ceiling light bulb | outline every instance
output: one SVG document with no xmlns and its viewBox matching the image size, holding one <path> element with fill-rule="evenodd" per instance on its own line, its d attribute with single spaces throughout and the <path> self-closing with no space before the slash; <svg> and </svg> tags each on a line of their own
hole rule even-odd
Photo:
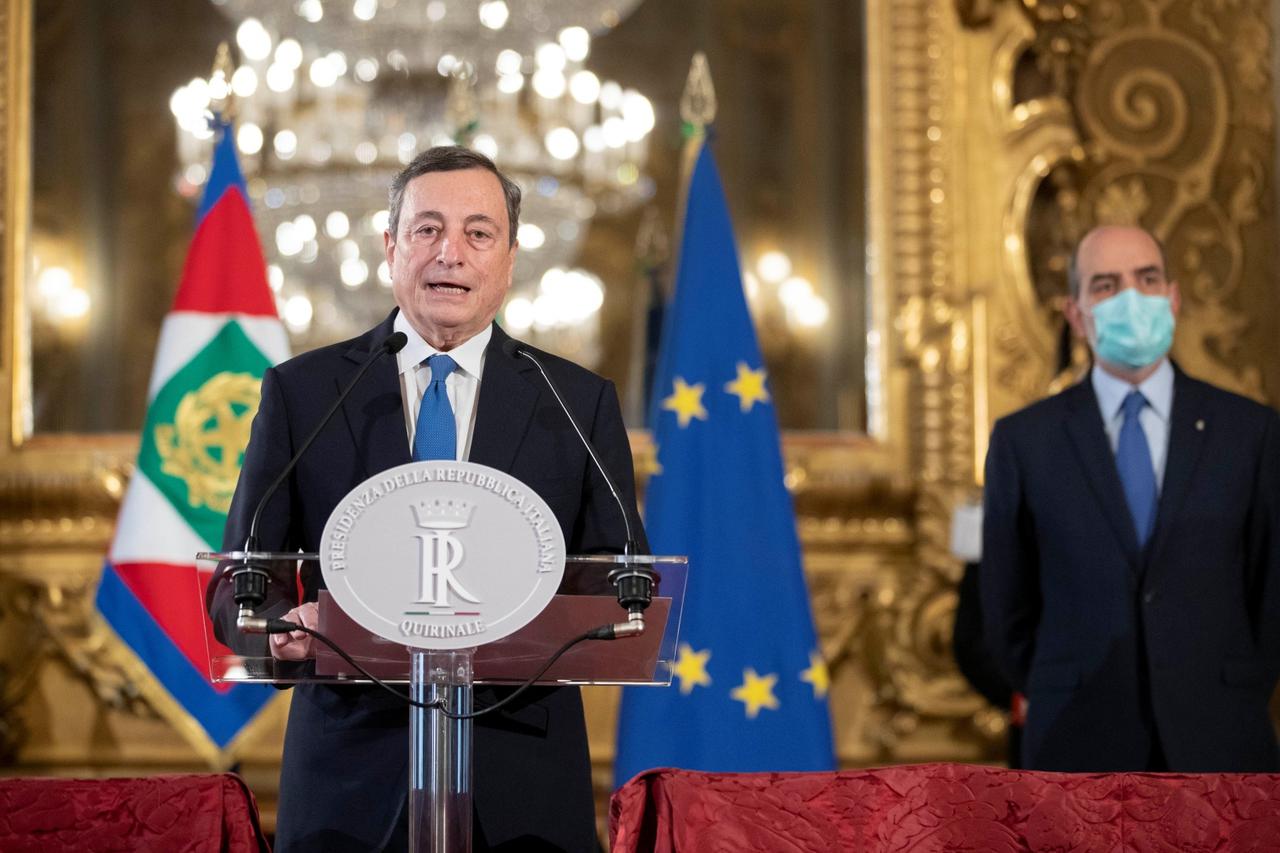
<svg viewBox="0 0 1280 853">
<path fill-rule="evenodd" d="M 245 65 L 237 69 L 234 73 L 231 80 L 231 88 L 237 97 L 244 98 L 249 98 L 256 92 L 258 85 L 258 77 L 256 72 L 252 67 Z"/>
<path fill-rule="evenodd" d="M 567 59 L 576 62 L 581 62 L 588 56 L 590 45 L 590 35 L 586 29 L 580 26 L 572 26 L 561 30 L 558 36 L 558 41 L 564 52 Z"/>
<path fill-rule="evenodd" d="M 346 214 L 341 211 L 332 211 L 325 217 L 325 231 L 328 236 L 334 239 L 342 239 L 348 235 L 350 228 L 350 224 L 349 219 Z"/>
<path fill-rule="evenodd" d="M 502 0 L 488 0 L 488 2 L 482 2 L 478 9 L 479 19 L 482 25 L 491 30 L 501 30 L 506 24 L 510 14 L 507 4 Z"/>
<path fill-rule="evenodd" d="M 545 144 L 548 151 L 554 158 L 564 161 L 570 160 L 577 155 L 580 148 L 579 139 L 572 129 L 563 126 L 555 128 L 548 132 L 545 138 Z"/>
<path fill-rule="evenodd" d="M 792 266 L 790 259 L 785 253 L 773 249 L 761 255 L 757 262 L 757 271 L 763 281 L 772 284 L 777 284 L 783 281 L 791 274 Z"/>
<path fill-rule="evenodd" d="M 581 104 L 588 105 L 595 103 L 599 98 L 601 86 L 600 80 L 593 72 L 586 70 L 581 70 L 572 75 L 569 82 L 569 90 L 574 99 Z"/>
<path fill-rule="evenodd" d="M 536 50 L 535 59 L 538 68 L 562 72 L 566 64 L 566 55 L 564 50 L 560 45 L 553 43 L 545 43 Z"/>
<path fill-rule="evenodd" d="M 275 62 L 292 69 L 300 68 L 303 58 L 303 52 L 300 44 L 296 39 L 286 38 L 277 47 L 275 53 Z"/>
<path fill-rule="evenodd" d="M 243 52 L 244 56 L 253 61 L 263 61 L 271 52 L 271 39 L 270 35 L 260 21 L 255 18 L 246 18 L 236 30 L 236 42 Z"/>
<path fill-rule="evenodd" d="M 517 52 L 510 49 L 504 49 L 498 55 L 495 64 L 495 69 L 500 75 L 517 74 L 521 71 L 523 64 L 523 57 Z"/>
<path fill-rule="evenodd" d="M 236 139 L 240 151 L 248 155 L 255 155 L 261 150 L 264 140 L 262 131 L 256 124 L 246 123 L 241 125 L 237 132 Z"/>
</svg>

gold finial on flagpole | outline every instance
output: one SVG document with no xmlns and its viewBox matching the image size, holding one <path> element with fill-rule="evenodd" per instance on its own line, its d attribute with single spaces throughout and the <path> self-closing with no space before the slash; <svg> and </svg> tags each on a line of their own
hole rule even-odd
<svg viewBox="0 0 1280 853">
<path fill-rule="evenodd" d="M 708 62 L 705 53 L 698 51 L 693 57 L 680 103 L 680 111 L 686 137 L 691 139 L 699 138 L 705 134 L 706 127 L 713 123 L 717 109 L 716 98 Z"/>
<path fill-rule="evenodd" d="M 232 59 L 228 41 L 222 41 L 217 48 L 210 76 L 211 109 L 225 122 L 232 122 L 235 117 L 236 107 L 236 100 L 231 88 L 231 82 L 235 69 L 235 65 Z"/>
<path fill-rule="evenodd" d="M 680 103 L 682 126 L 685 143 L 681 156 L 681 179 L 679 192 L 675 233 L 671 242 L 677 258 L 683 238 L 683 218 L 688 198 L 688 188 L 699 153 L 705 140 L 707 127 L 713 123 L 717 110 L 716 98 L 706 54 L 698 50 L 693 56 Z"/>
<path fill-rule="evenodd" d="M 707 127 L 713 123 L 717 112 L 716 96 L 707 59 L 705 53 L 698 51 L 693 56 L 680 103 L 680 110 L 682 121 L 682 132 L 685 138 L 685 145 L 682 154 L 682 186 L 686 186 L 691 175 L 699 151 L 705 139 Z M 679 208 L 683 210 L 684 198 L 682 189 Z"/>
</svg>

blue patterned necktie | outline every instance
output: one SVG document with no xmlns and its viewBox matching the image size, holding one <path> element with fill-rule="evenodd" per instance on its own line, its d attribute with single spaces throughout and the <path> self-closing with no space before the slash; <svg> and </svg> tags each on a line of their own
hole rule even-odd
<svg viewBox="0 0 1280 853">
<path fill-rule="evenodd" d="M 456 460 L 456 423 L 446 390 L 446 378 L 457 366 L 452 358 L 443 354 L 436 354 L 425 360 L 431 371 L 431 380 L 422 399 L 416 424 L 413 451 L 413 460 Z"/>
<path fill-rule="evenodd" d="M 1145 547 L 1154 526 L 1157 501 L 1157 488 L 1150 449 L 1139 418 L 1141 412 L 1147 404 L 1147 399 L 1136 389 L 1127 395 L 1122 404 L 1124 419 L 1120 431 L 1116 457 L 1118 471 L 1135 528 L 1140 548 Z"/>
</svg>

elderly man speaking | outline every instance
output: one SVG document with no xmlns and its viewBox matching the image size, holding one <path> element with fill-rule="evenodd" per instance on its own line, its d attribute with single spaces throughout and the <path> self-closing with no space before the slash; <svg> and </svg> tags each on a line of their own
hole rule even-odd
<svg viewBox="0 0 1280 853">
<path fill-rule="evenodd" d="M 506 347 L 509 338 L 493 321 L 512 280 L 521 191 L 484 156 L 458 147 L 429 149 L 413 160 L 391 185 L 389 229 L 383 237 L 397 306 L 383 323 L 356 339 L 303 354 L 268 371 L 225 534 L 227 548 L 241 548 L 260 497 L 356 370 L 394 331 L 403 332 L 409 341 L 395 356 L 375 363 L 269 502 L 257 530 L 260 549 L 315 551 L 333 506 L 353 487 L 380 471 L 418 459 L 468 460 L 507 472 L 533 488 L 552 507 L 571 553 L 620 550 L 627 537 L 621 513 L 568 420 L 533 364 Z M 406 704 L 373 688 L 305 684 L 295 687 L 285 741 L 276 850 L 401 850 L 407 845 L 408 711 Z M 475 721 L 474 849 L 596 851 L 590 766 L 581 700 L 577 688 L 532 689 L 511 705 Z M 614 384 L 555 356 L 540 356 L 634 512 L 633 465 Z M 319 573 L 304 575 L 301 604 L 292 578 L 276 578 L 261 613 L 314 625 Z M 214 579 L 210 607 L 224 640 L 235 642 L 235 607 L 226 584 Z M 299 632 L 271 637 L 272 655 L 296 661 L 312 654 L 308 635 Z M 477 701 L 492 704 L 491 691 L 477 690 Z"/>
</svg>

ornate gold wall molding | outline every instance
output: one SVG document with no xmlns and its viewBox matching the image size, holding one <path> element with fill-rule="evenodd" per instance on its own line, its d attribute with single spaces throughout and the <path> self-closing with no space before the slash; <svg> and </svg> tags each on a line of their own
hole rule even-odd
<svg viewBox="0 0 1280 853">
<path fill-rule="evenodd" d="M 1002 232 L 1010 257 L 995 298 L 992 344 L 993 412 L 1003 413 L 1043 394 L 1062 354 L 1045 349 L 1061 337 L 1066 258 L 1072 246 L 1089 227 L 1102 223 L 1142 223 L 1165 241 L 1172 271 L 1181 284 L 1184 303 L 1173 354 L 1194 375 L 1263 400 L 1280 378 L 1266 347 L 1276 327 L 1277 306 L 1270 287 L 1274 271 L 1273 234 L 1274 115 L 1272 86 L 1270 5 L 1262 0 L 1223 2 L 1003 2 L 972 21 L 977 39 L 1008 40 L 1010 59 L 992 78 L 992 103 L 1007 130 L 992 140 L 1004 152 L 1023 151 L 1008 162 L 1022 162 Z M 1016 129 L 1028 119 L 1038 126 L 1035 139 L 1019 138 Z"/>
<path fill-rule="evenodd" d="M 867 3 L 872 252 L 876 269 L 873 311 L 882 348 L 889 429 L 882 451 L 903 488 L 897 493 L 908 502 L 890 526 L 905 533 L 894 543 L 845 542 L 843 571 L 813 577 L 815 604 L 822 627 L 844 641 L 834 667 L 839 695 L 833 702 L 843 761 L 862 763 L 927 759 L 973 759 L 990 755 L 1003 723 L 967 690 L 951 659 L 950 637 L 960 565 L 949 553 L 949 526 L 952 509 L 972 495 L 978 393 L 975 368 L 982 356 L 974 341 L 982 319 L 974 313 L 966 273 L 971 247 L 962 225 L 966 212 L 963 191 L 973 106 L 962 86 L 970 72 L 955 8 L 946 2 Z M 874 517 L 882 501 L 848 508 L 853 514 Z M 806 538 L 806 554 L 814 568 L 824 553 Z"/>
</svg>

